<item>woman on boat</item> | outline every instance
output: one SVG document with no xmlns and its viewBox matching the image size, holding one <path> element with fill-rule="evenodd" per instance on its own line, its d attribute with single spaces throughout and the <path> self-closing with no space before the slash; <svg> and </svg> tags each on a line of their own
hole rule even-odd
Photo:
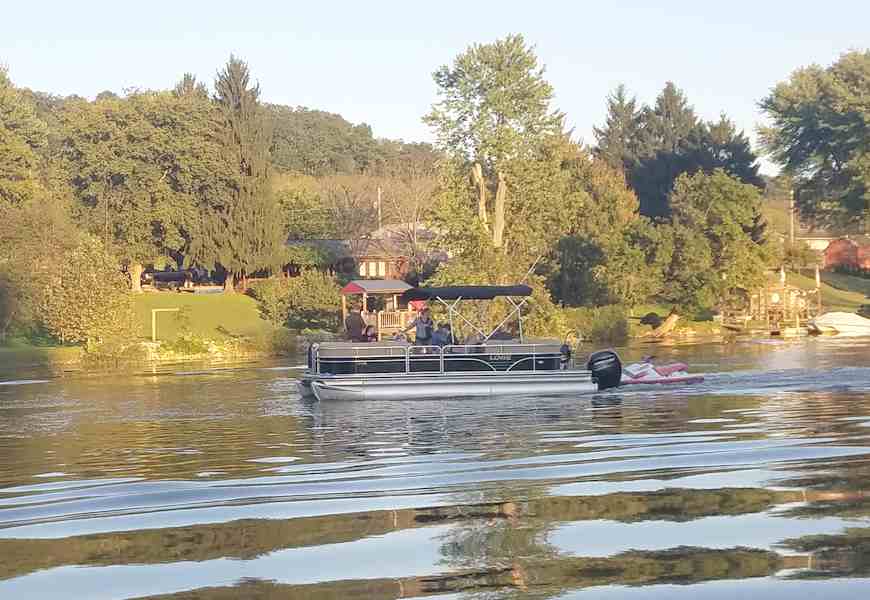
<svg viewBox="0 0 870 600">
<path fill-rule="evenodd" d="M 426 346 L 431 345 L 434 327 L 434 323 L 431 317 L 429 308 L 424 306 L 418 317 L 411 322 L 403 331 L 403 333 L 415 328 L 415 345 L 421 346 Z"/>
</svg>

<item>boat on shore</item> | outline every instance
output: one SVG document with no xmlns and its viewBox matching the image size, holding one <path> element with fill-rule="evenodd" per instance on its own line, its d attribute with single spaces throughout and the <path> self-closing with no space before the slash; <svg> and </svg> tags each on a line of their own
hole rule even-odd
<svg viewBox="0 0 870 600">
<path fill-rule="evenodd" d="M 858 336 L 870 336 L 870 320 L 854 313 L 838 312 L 830 312 L 814 318 L 808 322 L 808 328 L 811 333 L 819 335 Z"/>
<path fill-rule="evenodd" d="M 432 288 L 412 288 L 402 295 L 403 302 L 422 300 L 440 303 L 446 310 L 452 332 L 457 322 L 471 330 L 476 337 L 475 343 L 435 345 L 416 345 L 404 340 L 359 343 L 349 342 L 331 342 L 312 344 L 308 352 L 308 367 L 298 383 L 302 395 L 323 400 L 408 399 L 432 399 L 459 396 L 490 396 L 510 394 L 580 394 L 613 388 L 620 384 L 622 369 L 621 361 L 615 352 L 609 350 L 593 353 L 586 365 L 586 369 L 571 369 L 571 348 L 558 341 L 526 341 L 522 332 L 522 309 L 533 291 L 527 285 L 510 286 L 463 286 Z M 491 300 L 505 297 L 512 308 L 509 315 L 493 330 L 485 332 L 465 318 L 457 309 L 459 302 L 469 300 Z M 503 333 L 502 327 L 514 317 L 517 321 L 518 339 L 494 339 Z"/>
</svg>

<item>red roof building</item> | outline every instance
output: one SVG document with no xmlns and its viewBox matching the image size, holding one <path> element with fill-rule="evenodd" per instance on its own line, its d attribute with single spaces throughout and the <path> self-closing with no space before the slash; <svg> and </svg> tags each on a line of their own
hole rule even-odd
<svg viewBox="0 0 870 600">
<path fill-rule="evenodd" d="M 861 237 L 855 238 L 848 238 L 844 237 L 831 241 L 823 253 L 823 267 L 829 269 L 840 267 L 846 267 L 858 269 L 870 269 L 870 240 Z"/>
</svg>

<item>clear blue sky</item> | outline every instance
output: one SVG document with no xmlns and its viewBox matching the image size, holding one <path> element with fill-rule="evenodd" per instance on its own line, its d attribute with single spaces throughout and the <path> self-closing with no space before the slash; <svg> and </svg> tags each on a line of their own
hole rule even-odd
<svg viewBox="0 0 870 600">
<path fill-rule="evenodd" d="M 750 134 L 761 119 L 755 104 L 770 88 L 797 67 L 811 63 L 830 64 L 842 51 L 870 46 L 870 2 L 857 0 L 828 2 L 741 0 L 726 2 L 647 1 L 571 2 L 544 1 L 368 1 L 297 2 L 154 0 L 145 2 L 56 0 L 6 3 L 0 12 L 0 62 L 6 63 L 16 84 L 46 91 L 91 97 L 105 89 L 119 92 L 130 86 L 155 89 L 170 87 L 187 70 L 210 82 L 231 51 L 248 61 L 267 101 L 338 112 L 350 121 L 370 123 L 376 136 L 417 140 L 431 139 L 420 119 L 436 97 L 431 73 L 471 43 L 490 41 L 509 33 L 521 33 L 534 45 L 556 91 L 556 105 L 566 114 L 578 137 L 593 143 L 592 126 L 603 122 L 605 94 L 622 81 L 643 101 L 651 102 L 668 79 L 683 89 L 702 117 L 713 120 L 723 110 Z"/>
</svg>

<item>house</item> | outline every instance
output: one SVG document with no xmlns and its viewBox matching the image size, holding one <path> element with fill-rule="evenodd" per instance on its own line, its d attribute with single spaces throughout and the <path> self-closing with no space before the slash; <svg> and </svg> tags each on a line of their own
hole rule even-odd
<svg viewBox="0 0 870 600">
<path fill-rule="evenodd" d="M 364 238 L 351 240 L 335 239 L 288 240 L 287 245 L 293 260 L 285 269 L 290 275 L 296 274 L 301 267 L 316 265 L 335 273 L 371 279 L 405 279 L 413 269 L 414 258 L 426 260 L 446 260 L 446 254 L 425 249 L 435 236 L 433 232 L 421 225 L 395 224 L 381 227 Z"/>
<path fill-rule="evenodd" d="M 823 252 L 823 268 L 830 269 L 836 268 L 863 269 L 870 269 L 870 237 L 864 236 L 850 236 L 836 239 L 830 242 Z"/>
<path fill-rule="evenodd" d="M 390 279 L 403 279 L 410 270 L 411 261 L 401 244 L 391 240 L 372 239 L 350 240 L 326 239 L 314 239 L 312 240 L 289 240 L 287 244 L 291 257 L 291 262 L 284 268 L 289 275 L 296 275 L 302 267 L 316 266 L 334 273 L 365 278 Z"/>
</svg>

